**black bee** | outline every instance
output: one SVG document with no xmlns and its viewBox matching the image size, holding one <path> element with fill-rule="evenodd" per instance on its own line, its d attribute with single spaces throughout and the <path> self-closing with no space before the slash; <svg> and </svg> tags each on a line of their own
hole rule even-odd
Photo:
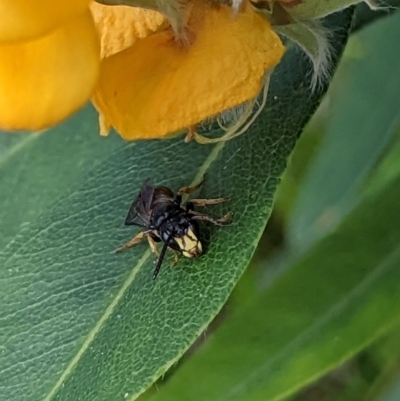
<svg viewBox="0 0 400 401">
<path fill-rule="evenodd" d="M 227 214 L 219 220 L 193 210 L 197 207 L 222 203 L 230 198 L 202 199 L 194 199 L 182 204 L 182 195 L 190 194 L 199 188 L 204 183 L 204 177 L 201 182 L 192 187 L 183 187 L 175 195 L 170 188 L 163 186 L 154 187 L 146 180 L 136 199 L 132 203 L 125 221 L 125 225 L 134 225 L 145 228 L 124 245 L 115 251 L 120 252 L 137 244 L 146 236 L 152 251 L 158 255 L 158 260 L 153 275 L 153 280 L 158 276 L 167 248 L 173 250 L 175 254 L 174 264 L 178 261 L 178 252 L 189 258 L 195 258 L 201 255 L 203 250 L 199 237 L 199 228 L 198 221 L 207 221 L 220 226 L 229 224 L 231 213 Z M 164 242 L 164 244 L 160 254 L 157 249 L 156 242 Z"/>
</svg>

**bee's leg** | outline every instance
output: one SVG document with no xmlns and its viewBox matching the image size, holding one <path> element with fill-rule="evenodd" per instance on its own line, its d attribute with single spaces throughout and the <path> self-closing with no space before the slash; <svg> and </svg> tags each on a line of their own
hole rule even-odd
<svg viewBox="0 0 400 401">
<path fill-rule="evenodd" d="M 231 197 L 227 197 L 223 198 L 205 199 L 191 199 L 190 202 L 193 206 L 203 207 L 207 205 L 214 205 L 220 203 L 222 203 L 231 199 Z"/>
<path fill-rule="evenodd" d="M 156 243 L 152 237 L 151 235 L 147 235 L 147 239 L 150 247 L 153 253 L 155 253 L 159 258 L 160 254 L 157 248 Z"/>
<path fill-rule="evenodd" d="M 140 232 L 134 237 L 129 241 L 127 243 L 120 247 L 115 250 L 115 253 L 118 253 L 125 250 L 130 248 L 137 244 L 142 240 L 145 235 L 147 235 L 149 234 L 145 231 L 141 231 L 143 232 Z"/>
<path fill-rule="evenodd" d="M 175 250 L 171 249 L 173 248 L 168 248 L 174 253 L 174 259 L 170 264 L 171 267 L 175 266 L 178 263 L 179 259 L 179 252 Z"/>
<path fill-rule="evenodd" d="M 193 211 L 189 211 L 190 217 L 194 220 L 203 221 L 207 221 L 212 223 L 215 225 L 222 226 L 230 224 L 231 216 L 233 215 L 229 211 L 226 215 L 219 219 L 215 219 L 207 215 L 203 214 Z"/>
<path fill-rule="evenodd" d="M 200 182 L 197 184 L 191 187 L 183 187 L 177 191 L 177 196 L 181 197 L 185 194 L 190 194 L 200 188 L 203 183 L 204 183 L 205 177 L 206 176 L 203 176 Z"/>
</svg>

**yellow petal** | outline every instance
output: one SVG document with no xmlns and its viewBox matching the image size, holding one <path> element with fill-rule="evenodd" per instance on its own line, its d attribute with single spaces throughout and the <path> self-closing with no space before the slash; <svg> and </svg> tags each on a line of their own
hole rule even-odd
<svg viewBox="0 0 400 401">
<path fill-rule="evenodd" d="M 90 0 L 4 0 L 0 0 L 0 14 L 1 18 L 0 29 L 0 43 L 30 39 L 43 35 L 64 23 L 69 19 L 83 13 L 88 7 Z"/>
<path fill-rule="evenodd" d="M 121 6 L 106 6 L 93 2 L 90 7 L 100 39 L 101 45 L 101 58 L 108 57 L 133 45 L 138 39 L 143 38 L 156 31 L 166 20 L 163 15 L 155 11 L 135 7 Z"/>
<path fill-rule="evenodd" d="M 250 8 L 239 14 L 234 18 L 230 7 L 222 6 L 218 9 L 202 6 L 203 16 L 196 15 L 189 24 L 188 33 L 195 37 L 189 48 L 183 48 L 175 41 L 171 30 L 157 33 L 137 42 L 130 48 L 103 61 L 101 68 L 100 80 L 93 100 L 95 105 L 102 115 L 103 129 L 109 125 L 115 127 L 122 137 L 129 140 L 144 138 L 158 138 L 187 127 L 254 98 L 260 91 L 265 71 L 276 65 L 284 52 L 284 48 L 279 38 L 271 29 L 270 25 Z"/>
<path fill-rule="evenodd" d="M 65 118 L 84 104 L 91 95 L 98 78 L 99 68 L 99 45 L 94 25 L 89 10 L 86 13 L 71 21 L 48 35 L 32 41 L 0 46 L 0 128 L 8 130 L 24 129 L 36 130 L 51 126 Z"/>
</svg>

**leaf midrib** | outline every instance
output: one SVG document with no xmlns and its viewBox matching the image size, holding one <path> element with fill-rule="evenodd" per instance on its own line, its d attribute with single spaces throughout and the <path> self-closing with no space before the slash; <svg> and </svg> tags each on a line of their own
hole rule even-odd
<svg viewBox="0 0 400 401">
<path fill-rule="evenodd" d="M 31 142 L 37 139 L 43 134 L 47 131 L 45 129 L 44 131 L 40 131 L 31 133 L 26 135 L 26 138 L 21 139 L 20 141 L 13 146 L 6 152 L 5 156 L 2 157 L 0 161 L 0 167 L 4 164 L 5 164 L 8 159 L 12 157 L 18 152 Z M 11 133 L 8 135 L 18 135 L 20 134 Z"/>
<path fill-rule="evenodd" d="M 121 288 L 108 306 L 99 320 L 93 328 L 88 334 L 85 341 L 69 364 L 61 375 L 56 383 L 47 396 L 42 401 L 50 401 L 59 388 L 78 363 L 81 357 L 88 348 L 103 325 L 116 307 L 130 285 L 131 285 L 140 269 L 151 255 L 151 251 L 148 249 L 139 260 L 132 270 L 126 281 L 123 284 Z"/>
</svg>

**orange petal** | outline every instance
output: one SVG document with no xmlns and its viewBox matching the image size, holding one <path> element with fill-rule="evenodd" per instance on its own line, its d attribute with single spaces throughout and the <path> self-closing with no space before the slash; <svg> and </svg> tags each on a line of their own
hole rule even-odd
<svg viewBox="0 0 400 401">
<path fill-rule="evenodd" d="M 32 39 L 48 32 L 54 29 L 59 25 L 63 24 L 69 19 L 83 13 L 88 7 L 90 0 L 66 0 L 62 1 L 56 0 L 42 0 L 38 1 L 28 0 L 0 0 L 0 14 L 1 18 L 0 29 L 0 43 L 5 42 Z"/>
<path fill-rule="evenodd" d="M 123 138 L 130 140 L 145 138 L 158 138 L 192 125 L 251 99 L 259 93 L 265 71 L 276 65 L 282 56 L 284 48 L 279 38 L 271 29 L 270 25 L 250 8 L 234 17 L 229 7 L 211 8 L 203 6 L 200 11 L 204 13 L 203 17 L 198 15 L 190 21 L 188 31 L 195 39 L 188 49 L 183 48 L 177 44 L 170 30 L 158 33 L 139 41 L 130 48 L 103 61 L 101 68 L 100 80 L 93 100 L 95 105 L 102 115 L 103 129 L 110 125 L 116 128 Z"/>
<path fill-rule="evenodd" d="M 163 15 L 155 11 L 135 7 L 121 6 L 105 6 L 95 2 L 89 5 L 97 28 L 101 43 L 101 58 L 108 57 L 133 45 L 138 39 L 143 38 L 156 31 L 166 20 Z"/>
<path fill-rule="evenodd" d="M 84 104 L 91 95 L 98 78 L 99 68 L 99 49 L 96 31 L 89 10 L 86 13 L 71 21 L 48 35 L 32 41 L 0 46 L 0 128 L 8 130 L 24 129 L 36 130 L 51 126 L 64 119 Z"/>
</svg>

